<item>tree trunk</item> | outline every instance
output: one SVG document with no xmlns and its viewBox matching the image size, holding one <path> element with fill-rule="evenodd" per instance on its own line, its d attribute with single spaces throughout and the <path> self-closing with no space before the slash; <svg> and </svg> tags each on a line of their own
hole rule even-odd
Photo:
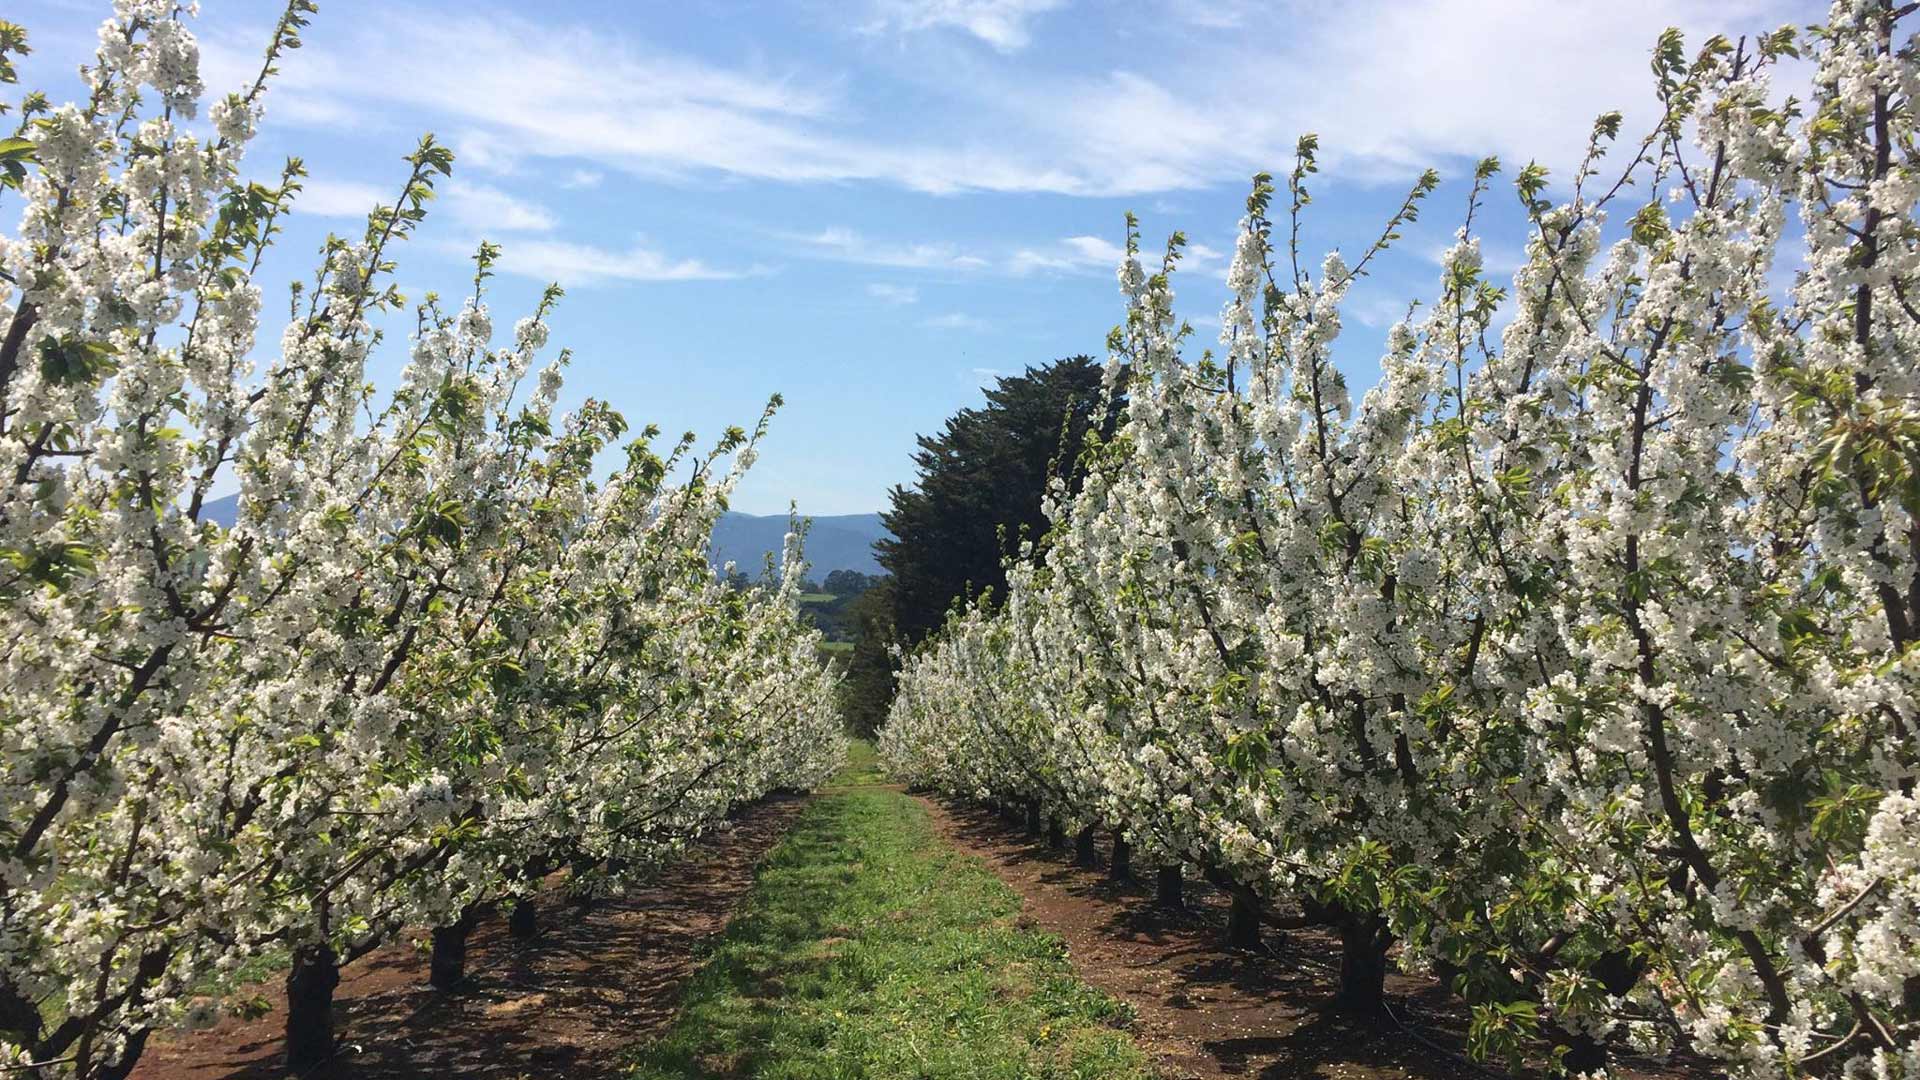
<svg viewBox="0 0 1920 1080">
<path fill-rule="evenodd" d="M 17 1045 L 29 1046 L 40 1037 L 44 1019 L 34 1001 L 19 992 L 9 978 L 0 974 L 0 1032 L 10 1036 Z"/>
<path fill-rule="evenodd" d="M 1066 840 L 1064 825 L 1057 816 L 1050 816 L 1047 825 L 1047 843 L 1049 847 L 1057 849 L 1065 846 Z"/>
<path fill-rule="evenodd" d="M 1384 1012 L 1384 981 L 1387 970 L 1387 955 L 1392 939 L 1384 919 L 1376 915 L 1357 916 L 1349 914 L 1339 923 L 1342 945 L 1341 981 L 1335 1004 L 1342 1011 L 1363 1016 L 1377 1016 Z"/>
<path fill-rule="evenodd" d="M 1026 828 L 1029 833 L 1038 836 L 1043 829 L 1040 806 L 1037 800 L 1027 802 L 1026 815 Z"/>
<path fill-rule="evenodd" d="M 1230 947 L 1254 949 L 1261 945 L 1261 912 L 1258 897 L 1249 889 L 1242 887 L 1229 888 L 1230 904 L 1227 931 L 1227 942 Z"/>
<path fill-rule="evenodd" d="M 445 926 L 434 928 L 432 932 L 429 977 L 429 984 L 437 989 L 450 990 L 463 979 L 469 937 L 477 921 L 477 915 L 473 906 L 468 906 L 455 921 Z"/>
<path fill-rule="evenodd" d="M 1569 1075 L 1598 1074 L 1605 1069 L 1609 1057 L 1606 1044 L 1584 1033 L 1569 1032 L 1550 1025 L 1545 1034 L 1558 1046 L 1564 1050 L 1561 1060 Z"/>
<path fill-rule="evenodd" d="M 1082 867 L 1097 867 L 1098 857 L 1096 843 L 1096 831 L 1093 825 L 1086 825 L 1076 836 L 1075 862 Z"/>
<path fill-rule="evenodd" d="M 1115 880 L 1132 880 L 1131 863 L 1131 846 L 1120 831 L 1115 831 L 1113 835 L 1112 851 L 1109 866 L 1109 877 Z"/>
<path fill-rule="evenodd" d="M 574 905 L 582 911 L 589 909 L 594 905 L 596 898 L 587 880 L 598 865 L 597 860 L 577 859 L 570 863 L 569 887 Z"/>
<path fill-rule="evenodd" d="M 509 916 L 508 925 L 510 936 L 517 940 L 529 940 L 538 933 L 538 921 L 536 905 L 532 897 L 528 896 L 516 900 Z"/>
<path fill-rule="evenodd" d="M 129 1035 L 127 1042 L 118 1059 L 111 1063 L 103 1066 L 92 1074 L 95 1080 L 126 1080 L 136 1067 L 144 1051 L 144 1047 L 151 1034 L 151 1028 L 142 1028 Z"/>
<path fill-rule="evenodd" d="M 291 970 L 286 980 L 287 1014 L 285 1040 L 287 1067 L 296 1072 L 311 1068 L 331 1058 L 335 1047 L 332 1019 L 333 994 L 340 980 L 337 956 L 328 943 L 301 946 L 295 950 Z"/>
<path fill-rule="evenodd" d="M 1157 877 L 1156 905 L 1165 908 L 1184 909 L 1183 880 L 1181 868 L 1177 865 L 1160 867 Z"/>
</svg>

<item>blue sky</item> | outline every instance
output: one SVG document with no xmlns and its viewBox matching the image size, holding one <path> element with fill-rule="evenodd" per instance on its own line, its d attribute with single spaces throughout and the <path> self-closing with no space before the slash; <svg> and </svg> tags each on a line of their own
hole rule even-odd
<svg viewBox="0 0 1920 1080">
<path fill-rule="evenodd" d="M 311 177 L 275 266 L 282 279 L 305 272 L 327 231 L 344 231 L 405 177 L 400 158 L 429 130 L 457 149 L 455 177 L 399 260 L 405 291 L 458 295 L 472 249 L 484 237 L 507 250 L 493 305 L 506 322 L 527 310 L 548 279 L 567 286 L 554 340 L 575 350 L 567 398 L 608 398 L 634 421 L 710 435 L 753 420 L 774 391 L 788 400 L 735 507 L 751 512 L 855 513 L 883 508 L 888 487 L 911 480 L 913 438 L 971 403 L 994 375 L 1076 352 L 1098 354 L 1122 311 L 1113 276 L 1128 209 L 1140 214 L 1150 246 L 1181 228 L 1196 246 L 1176 289 L 1203 339 L 1216 333 L 1224 263 L 1251 173 L 1286 170 L 1297 133 L 1319 132 L 1323 150 L 1307 247 L 1363 249 L 1424 166 L 1449 179 L 1394 256 L 1356 290 L 1340 361 L 1359 386 L 1372 381 L 1383 330 L 1412 297 L 1432 294 L 1436 254 L 1458 225 L 1472 160 L 1493 152 L 1510 168 L 1535 158 L 1565 173 L 1598 112 L 1624 109 L 1630 133 L 1651 113 L 1647 53 L 1662 27 L 1735 34 L 1820 19 L 1822 5 L 1761 0 L 1394 0 L 1380 5 L 1229 0 L 697 0 L 545 0 L 539 3 L 324 0 L 303 49 L 286 58 L 249 166 L 266 179 L 289 154 L 304 157 Z M 69 100 L 106 4 L 92 0 L 13 0 L 8 16 L 34 34 L 21 82 Z M 279 6 L 271 0 L 202 0 L 203 74 L 212 92 L 245 83 Z M 1509 268 L 1519 249 L 1518 212 L 1504 183 L 1493 198 L 1486 252 L 1494 269 Z M 403 345 L 393 341 L 375 371 L 392 373 Z"/>
</svg>

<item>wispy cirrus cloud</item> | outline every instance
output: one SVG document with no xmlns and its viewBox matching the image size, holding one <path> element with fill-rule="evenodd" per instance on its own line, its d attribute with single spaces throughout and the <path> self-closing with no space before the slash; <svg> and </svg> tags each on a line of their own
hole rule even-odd
<svg viewBox="0 0 1920 1080">
<path fill-rule="evenodd" d="M 940 315 L 924 320 L 920 325 L 926 329 L 964 331 L 976 333 L 983 333 L 992 329 L 992 325 L 988 320 L 966 313 L 954 312 Z"/>
<path fill-rule="evenodd" d="M 302 183 L 302 189 L 294 198 L 292 212 L 330 218 L 364 218 L 377 206 L 390 203 L 396 193 L 368 183 L 328 179 L 308 179 Z"/>
<path fill-rule="evenodd" d="M 958 29 L 1003 52 L 1012 52 L 1025 48 L 1032 40 L 1030 24 L 1037 16 L 1065 7 L 1066 0 L 875 0 L 870 20 L 861 29 L 867 33 L 907 33 L 939 28 Z"/>
<path fill-rule="evenodd" d="M 487 185 L 458 180 L 446 180 L 436 192 L 436 211 L 442 210 L 463 228 L 490 233 L 545 232 L 553 230 L 559 222 L 553 212 L 539 203 Z M 331 218 L 362 219 L 378 205 L 392 205 L 400 193 L 398 189 L 359 181 L 324 178 L 305 180 L 294 202 L 294 212 Z"/>
<path fill-rule="evenodd" d="M 505 272 L 571 287 L 588 287 L 614 282 L 658 282 L 731 280 L 763 272 L 758 268 L 738 270 L 715 267 L 698 258 L 674 258 L 639 241 L 625 247 L 610 247 L 551 238 L 559 222 L 549 208 L 486 185 L 450 180 L 443 184 L 438 197 L 452 221 L 476 238 L 511 233 L 523 234 L 503 244 L 499 268 Z M 362 219 L 375 205 L 390 202 L 393 193 L 359 181 L 309 180 L 296 203 L 296 211 L 345 219 Z"/>
<path fill-rule="evenodd" d="M 518 241 L 505 247 L 499 266 L 506 272 L 572 287 L 588 287 L 616 282 L 628 283 L 731 280 L 761 273 L 760 269 L 736 270 L 713 267 L 698 259 L 676 259 L 637 243 L 625 248 L 613 248 L 556 240 Z"/>
<path fill-rule="evenodd" d="M 1020 248 L 1005 263 L 1007 269 L 1017 275 L 1048 271 L 1067 273 L 1113 273 L 1127 256 L 1124 247 L 1108 239 L 1086 235 L 1066 237 L 1051 246 Z M 1224 263 L 1222 253 L 1204 244 L 1190 243 L 1184 250 L 1183 265 L 1190 271 L 1209 272 Z"/>
<path fill-rule="evenodd" d="M 890 283 L 871 283 L 865 288 L 868 295 L 889 305 L 902 306 L 916 304 L 919 299 L 919 291 L 916 287 L 899 285 Z"/>
<path fill-rule="evenodd" d="M 493 187 L 453 179 L 443 185 L 441 195 L 455 220 L 466 227 L 481 231 L 516 232 L 547 232 L 555 228 L 558 222 L 554 213 L 543 205 Z"/>
<path fill-rule="evenodd" d="M 530 20 L 506 7 L 371 7 L 347 29 L 288 60 L 269 105 L 275 118 L 346 130 L 398 113 L 448 132 L 467 162 L 506 172 L 523 159 L 564 159 L 567 166 L 678 182 L 728 178 L 789 183 L 875 183 L 924 192 L 1042 192 L 1083 196 L 1158 193 L 1240 181 L 1256 170 L 1284 168 L 1299 132 L 1321 133 L 1324 166 L 1375 178 L 1410 178 L 1422 166 L 1488 154 L 1564 167 L 1577 156 L 1595 114 L 1625 108 L 1630 132 L 1650 119 L 1655 109 L 1645 59 L 1660 26 L 1677 23 L 1697 41 L 1709 32 L 1752 30 L 1817 15 L 1804 0 L 1408 0 L 1380 5 L 1231 4 L 1206 10 L 1174 0 L 1151 16 L 1167 29 L 1149 68 L 1124 41 L 1132 19 L 1074 20 L 1074 32 L 1107 38 L 1079 64 L 1046 63 L 1056 0 L 877 0 L 862 23 L 904 33 L 942 28 L 966 33 L 1001 50 L 989 63 L 939 63 L 903 74 L 842 59 L 825 64 L 805 48 L 756 52 L 748 62 L 696 57 L 602 25 Z M 205 43 L 209 85 L 237 85 L 255 62 L 249 45 L 216 37 Z M 406 71 L 405 79 L 367 79 L 367 70 Z"/>
<path fill-rule="evenodd" d="M 873 238 L 848 227 L 836 226 L 811 233 L 780 233 L 777 237 L 795 245 L 806 255 L 859 264 L 907 269 L 976 271 L 989 268 L 992 264 L 987 258 L 961 250 L 956 245 L 945 242 L 901 242 Z"/>
</svg>

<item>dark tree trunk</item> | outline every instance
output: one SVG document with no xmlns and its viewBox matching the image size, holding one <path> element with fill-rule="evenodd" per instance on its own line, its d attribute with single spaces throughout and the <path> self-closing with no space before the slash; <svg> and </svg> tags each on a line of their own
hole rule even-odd
<svg viewBox="0 0 1920 1080">
<path fill-rule="evenodd" d="M 1082 867 L 1097 867 L 1098 857 L 1096 841 L 1096 831 L 1093 825 L 1087 825 L 1077 834 L 1075 848 L 1075 862 Z"/>
<path fill-rule="evenodd" d="M 96 1080 L 125 1080 L 136 1068 L 151 1033 L 151 1029 L 143 1028 L 129 1035 L 127 1043 L 119 1058 L 113 1062 L 103 1066 L 92 1074 Z"/>
<path fill-rule="evenodd" d="M 572 900 L 577 908 L 583 910 L 591 908 L 596 900 L 591 884 L 588 880 L 599 864 L 597 860 L 577 859 L 570 863 L 569 884 Z"/>
<path fill-rule="evenodd" d="M 1564 1052 L 1561 1057 L 1562 1065 L 1573 1075 L 1601 1072 L 1607 1065 L 1609 1056 L 1605 1044 L 1584 1033 L 1572 1033 L 1551 1025 L 1546 1033 Z"/>
<path fill-rule="evenodd" d="M 458 919 L 448 925 L 434 928 L 432 932 L 429 977 L 429 985 L 442 990 L 451 989 L 462 981 L 469 937 L 477 921 L 475 909 L 470 906 L 463 910 Z"/>
<path fill-rule="evenodd" d="M 1116 831 L 1113 835 L 1112 851 L 1109 866 L 1109 877 L 1116 880 L 1132 880 L 1131 860 L 1131 847 L 1121 832 Z"/>
<path fill-rule="evenodd" d="M 1341 979 L 1335 1005 L 1343 1011 L 1362 1016 L 1376 1016 L 1384 1013 L 1384 981 L 1387 970 L 1387 954 L 1392 940 L 1384 919 L 1376 915 L 1357 916 L 1349 914 L 1339 924 L 1342 943 Z"/>
<path fill-rule="evenodd" d="M 1026 813 L 1026 828 L 1029 833 L 1037 836 L 1042 832 L 1043 826 L 1040 806 L 1037 800 L 1027 802 Z"/>
<path fill-rule="evenodd" d="M 508 925 L 510 935 L 516 940 L 529 940 L 538 933 L 538 922 L 537 909 L 533 898 L 529 896 L 516 900 L 509 916 Z"/>
<path fill-rule="evenodd" d="M 303 945 L 294 951 L 291 970 L 286 981 L 287 1009 L 285 1048 L 288 1069 L 296 1072 L 311 1068 L 331 1058 L 335 1047 L 332 1019 L 333 994 L 340 980 L 338 958 L 329 944 Z"/>
<path fill-rule="evenodd" d="M 1056 816 L 1048 818 L 1047 831 L 1047 842 L 1049 847 L 1057 849 L 1066 846 L 1066 836 L 1064 826 L 1060 819 Z"/>
<path fill-rule="evenodd" d="M 1257 949 L 1261 944 L 1261 907 L 1258 897 L 1249 889 L 1242 887 L 1229 888 L 1230 904 L 1227 931 L 1227 942 L 1230 947 Z"/>
<path fill-rule="evenodd" d="M 41 1037 L 44 1019 L 35 1003 L 17 990 L 10 979 L 0 975 L 0 1033 L 8 1034 L 17 1045 L 30 1046 Z"/>
<path fill-rule="evenodd" d="M 1157 875 L 1156 904 L 1163 908 L 1181 909 L 1185 907 L 1183 891 L 1183 877 L 1181 868 L 1177 865 L 1160 867 Z"/>
</svg>

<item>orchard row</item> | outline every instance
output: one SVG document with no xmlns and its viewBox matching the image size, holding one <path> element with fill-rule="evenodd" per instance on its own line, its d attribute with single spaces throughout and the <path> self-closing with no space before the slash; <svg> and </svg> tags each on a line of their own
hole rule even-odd
<svg viewBox="0 0 1920 1080">
<path fill-rule="evenodd" d="M 1737 1075 L 1920 1078 L 1920 343 L 1915 111 L 1920 55 L 1889 0 L 1840 0 L 1825 27 L 1710 42 L 1689 56 L 1675 32 L 1660 37 L 1652 65 L 1663 116 L 1644 137 L 1622 139 L 1619 114 L 1601 116 L 1578 170 L 1557 180 L 1531 164 L 1516 176 L 1526 259 L 1508 284 L 1487 273 L 1478 236 L 1500 165 L 1483 161 L 1435 293 L 1389 332 L 1377 383 L 1356 400 L 1333 361 L 1351 288 L 1415 217 L 1438 181 L 1424 176 L 1376 242 L 1350 256 L 1305 262 L 1298 239 L 1318 147 L 1306 138 L 1286 178 L 1256 180 L 1232 263 L 1219 347 L 1194 358 L 1171 291 L 1180 237 L 1158 267 L 1142 264 L 1136 239 L 1119 273 L 1128 316 L 1110 344 L 1116 428 L 1082 446 L 1050 496 L 1051 531 L 1022 548 L 1007 591 L 956 613 L 939 638 L 909 659 L 880 748 L 902 779 L 1120 834 L 1141 862 L 1200 868 L 1249 908 L 1281 908 L 1336 927 L 1344 945 L 1340 1004 L 1378 1010 L 1388 961 L 1436 973 L 1471 1004 L 1473 1049 L 1498 1062 L 1594 1073 L 1618 1047 L 1709 1056 Z M 1768 82 L 1787 61 L 1813 77 L 1809 100 L 1785 100 Z"/>
<path fill-rule="evenodd" d="M 0 240 L 0 779 L 0 1071 L 99 1078 L 127 1076 L 156 1026 L 210 1018 L 212 994 L 262 953 L 290 954 L 288 1058 L 301 1067 L 331 1054 L 330 1005 L 339 965 L 418 926 L 433 927 L 435 981 L 456 981 L 466 935 L 480 906 L 527 896 L 561 866 L 575 890 L 605 890 L 650 873 L 740 803 L 825 778 L 842 753 L 832 679 L 795 607 L 799 541 L 790 542 L 784 579 L 741 591 L 720 585 L 708 564 L 708 538 L 760 435 L 736 429 L 703 452 L 690 436 L 660 449 L 601 401 L 557 410 L 566 353 L 545 357 L 553 289 L 530 316 L 498 335 L 484 296 L 497 251 L 483 246 L 465 299 L 406 301 L 391 284 L 396 247 L 417 226 L 452 155 L 428 138 L 362 235 L 329 240 L 318 271 L 294 288 L 284 329 L 262 341 L 262 266 L 302 188 L 298 160 L 267 184 L 240 179 L 277 59 L 297 45 L 312 3 L 290 0 L 254 85 L 201 105 L 197 46 L 172 0 L 120 0 L 103 28 L 85 102 L 56 107 L 34 94 L 18 103 L 19 136 L 0 143 L 0 201 L 21 223 Z M 407 334 L 409 361 L 391 394 L 372 389 L 367 363 L 387 327 Z M 27 44 L 19 28 L 0 24 L 0 79 Z M 232 524 L 209 519 L 214 491 L 238 488 Z"/>
</svg>

